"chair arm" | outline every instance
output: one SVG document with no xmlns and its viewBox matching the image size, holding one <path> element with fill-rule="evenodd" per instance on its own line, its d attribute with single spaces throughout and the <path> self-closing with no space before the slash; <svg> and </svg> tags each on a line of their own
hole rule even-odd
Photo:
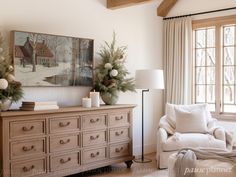
<svg viewBox="0 0 236 177">
<path fill-rule="evenodd" d="M 158 132 L 158 136 L 161 144 L 162 143 L 163 143 L 167 141 L 168 135 L 167 131 L 163 128 L 159 128 Z"/>
<path fill-rule="evenodd" d="M 157 132 L 157 144 L 156 157 L 158 164 L 160 160 L 159 158 L 161 157 L 159 157 L 162 152 L 163 152 L 163 147 L 162 149 L 163 143 L 165 143 L 167 141 L 168 135 L 165 129 L 163 128 L 159 128 Z"/>
<path fill-rule="evenodd" d="M 212 128 L 216 127 L 216 125 L 217 119 L 213 118 L 211 118 L 211 119 L 207 124 L 208 129 L 212 129 Z"/>
<path fill-rule="evenodd" d="M 226 141 L 225 130 L 223 128 L 219 127 L 217 127 L 214 131 L 213 135 L 214 135 L 215 138 L 221 140 L 225 142 Z"/>
</svg>

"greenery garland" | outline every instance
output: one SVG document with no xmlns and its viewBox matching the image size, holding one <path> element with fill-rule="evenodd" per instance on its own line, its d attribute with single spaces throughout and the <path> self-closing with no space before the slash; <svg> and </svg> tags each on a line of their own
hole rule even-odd
<svg viewBox="0 0 236 177">
<path fill-rule="evenodd" d="M 3 101 L 7 99 L 11 99 L 12 102 L 16 102 L 22 98 L 23 96 L 23 91 L 21 85 L 21 83 L 15 80 L 15 78 L 13 74 L 14 69 L 12 65 L 9 63 L 12 63 L 11 57 L 9 55 L 5 45 L 4 46 L 4 41 L 0 32 L 0 101 Z"/>
<path fill-rule="evenodd" d="M 111 44 L 105 42 L 105 45 L 101 46 L 101 50 L 98 53 L 101 59 L 101 62 L 99 63 L 95 69 L 95 79 L 94 88 L 95 90 L 100 92 L 101 93 L 109 93 L 113 94 L 118 91 L 126 92 L 127 91 L 135 91 L 135 89 L 134 78 L 126 78 L 126 77 L 129 73 L 127 69 L 126 69 L 124 65 L 125 61 L 125 53 L 128 47 L 124 46 L 118 47 L 116 45 L 116 35 L 117 34 L 113 33 L 113 39 L 111 43 Z"/>
</svg>

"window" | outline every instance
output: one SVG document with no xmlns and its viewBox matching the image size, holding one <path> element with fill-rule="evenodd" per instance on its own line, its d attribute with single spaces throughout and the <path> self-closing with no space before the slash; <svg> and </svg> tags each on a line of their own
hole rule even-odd
<svg viewBox="0 0 236 177">
<path fill-rule="evenodd" d="M 195 103 L 208 103 L 211 111 L 214 112 L 215 116 L 222 117 L 232 115 L 236 113 L 236 80 L 235 82 L 236 74 L 236 39 L 236 16 L 232 16 L 228 17 L 222 17 L 218 18 L 194 21 L 193 24 L 193 37 L 194 41 L 193 45 L 194 67 L 194 81 L 193 85 L 194 97 L 193 99 Z"/>
<path fill-rule="evenodd" d="M 213 27 L 209 27 L 211 28 L 207 28 L 199 29 L 195 30 L 195 102 L 198 103 L 204 103 L 204 102 L 209 104 L 212 111 L 214 111 L 215 103 L 215 28 Z"/>
<path fill-rule="evenodd" d="M 235 93 L 236 89 L 235 88 L 236 84 L 235 79 L 235 73 L 236 69 L 235 60 L 235 55 L 234 55 L 236 47 L 235 42 L 235 25 L 226 25 L 228 26 L 223 26 L 223 65 L 222 64 L 223 70 L 223 95 L 222 93 L 223 99 L 222 97 L 223 103 L 222 112 L 236 112 L 236 104 Z"/>
</svg>

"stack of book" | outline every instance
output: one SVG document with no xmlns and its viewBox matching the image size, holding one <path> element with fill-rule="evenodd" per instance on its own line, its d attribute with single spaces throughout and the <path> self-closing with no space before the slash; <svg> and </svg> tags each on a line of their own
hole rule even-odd
<svg viewBox="0 0 236 177">
<path fill-rule="evenodd" d="M 20 110 L 29 111 L 44 110 L 52 110 L 59 109 L 59 108 L 56 101 L 42 102 L 27 101 L 23 101 L 22 103 L 22 107 L 21 105 Z"/>
</svg>

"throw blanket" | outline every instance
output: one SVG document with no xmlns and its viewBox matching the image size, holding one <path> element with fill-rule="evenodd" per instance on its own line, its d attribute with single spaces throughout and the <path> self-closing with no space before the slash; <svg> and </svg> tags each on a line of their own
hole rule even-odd
<svg viewBox="0 0 236 177">
<path fill-rule="evenodd" d="M 194 177 L 194 173 L 186 173 L 186 169 L 188 168 L 189 169 L 194 169 L 196 166 L 196 156 L 193 151 L 189 150 L 181 150 L 177 155 L 177 160 L 176 160 L 174 169 L 176 177 Z"/>
<path fill-rule="evenodd" d="M 160 120 L 159 126 L 160 128 L 164 128 L 168 134 L 173 135 L 174 135 L 175 139 L 178 141 L 179 138 L 180 140 L 181 134 L 177 132 L 175 132 L 175 128 L 172 122 L 166 117 L 162 117 Z M 215 131 L 218 129 L 225 129 L 223 128 L 215 125 L 216 119 L 212 118 L 210 122 L 208 122 L 208 134 L 209 134 L 215 137 Z M 233 135 L 229 132 L 225 130 L 224 132 L 225 134 L 226 147 L 230 150 L 232 150 L 233 142 Z"/>
<path fill-rule="evenodd" d="M 233 171 L 236 173 L 236 151 L 227 151 L 216 149 L 198 149 L 186 148 L 181 150 L 180 150 L 177 155 L 177 159 L 175 163 L 175 168 L 174 168 L 176 176 L 177 177 L 193 177 L 195 176 L 194 171 L 190 170 L 190 169 L 194 169 L 196 166 L 196 160 L 199 159 L 204 160 L 209 159 L 213 159 L 225 162 L 232 163 L 234 166 L 232 170 Z"/>
</svg>

